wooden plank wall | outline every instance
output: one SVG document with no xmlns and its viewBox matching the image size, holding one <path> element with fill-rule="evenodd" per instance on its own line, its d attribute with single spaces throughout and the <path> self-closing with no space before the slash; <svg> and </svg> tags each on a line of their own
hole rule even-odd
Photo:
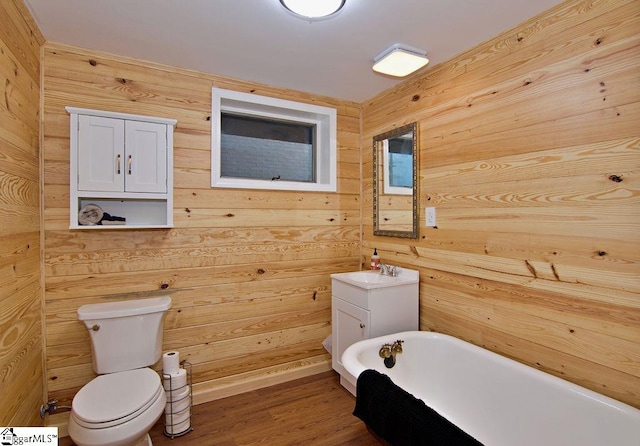
<svg viewBox="0 0 640 446">
<path fill-rule="evenodd" d="M 41 301 L 39 165 L 40 47 L 44 41 L 31 16 L 21 0 L 3 0 L 0 4 L 0 146 L 0 393 L 2 400 L 0 407 L 0 426 L 42 426 L 38 411 L 44 400 Z"/>
<path fill-rule="evenodd" d="M 382 261 L 421 270 L 420 304 L 421 329 L 451 334 L 640 408 L 640 96 L 640 2 L 633 0 L 569 1 L 445 63 L 438 65 L 363 104 L 363 256 L 377 247 Z M 408 240 L 372 236 L 372 172 L 370 147 L 374 135 L 417 120 L 420 137 L 420 239 Z M 425 228 L 425 206 L 436 206 L 438 229 Z"/>
<path fill-rule="evenodd" d="M 330 358 L 321 343 L 330 334 L 330 273 L 359 269 L 360 253 L 360 104 L 290 91 L 49 43 L 44 46 L 44 129 L 45 285 L 47 346 L 47 377 L 50 397 L 68 404 L 79 388 L 93 378 L 88 334 L 76 317 L 76 309 L 82 304 L 168 293 L 174 302 L 165 320 L 164 350 L 179 350 L 181 358 L 192 362 L 196 403 L 330 369 Z M 69 119 L 65 105 L 178 119 L 174 135 L 174 210 L 175 230 L 69 231 Z M 211 123 L 211 86 L 333 107 L 338 111 L 338 193 L 211 189 L 210 184 Z"/>
</svg>

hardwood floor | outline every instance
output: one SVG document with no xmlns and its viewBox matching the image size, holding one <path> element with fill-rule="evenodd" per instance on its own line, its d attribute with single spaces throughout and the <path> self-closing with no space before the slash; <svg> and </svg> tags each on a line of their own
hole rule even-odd
<svg viewBox="0 0 640 446">
<path fill-rule="evenodd" d="M 360 420 L 352 415 L 356 399 L 339 384 L 339 377 L 334 371 L 321 374 L 199 405 L 193 407 L 192 420 L 193 431 L 183 436 L 171 439 L 163 434 L 163 417 L 155 426 L 150 433 L 154 446 L 180 446 L 184 445 L 213 446 L 287 446 L 338 445 L 363 446 L 386 445 L 387 443 L 375 437 Z M 66 437 L 61 442 L 61 446 L 73 445 Z"/>
</svg>

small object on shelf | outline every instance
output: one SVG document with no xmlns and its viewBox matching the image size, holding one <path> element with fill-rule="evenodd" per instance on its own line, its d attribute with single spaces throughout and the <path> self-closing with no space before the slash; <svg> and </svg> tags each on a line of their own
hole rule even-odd
<svg viewBox="0 0 640 446">
<path fill-rule="evenodd" d="M 103 225 L 125 225 L 126 223 L 126 218 L 123 217 L 113 216 L 108 213 L 105 212 L 101 220 L 98 224 Z"/>
<path fill-rule="evenodd" d="M 82 208 L 79 212 L 78 217 L 78 221 L 80 225 L 87 226 L 91 226 L 99 224 L 103 217 L 104 213 L 102 209 L 97 205 L 93 204 L 88 204 Z"/>
</svg>

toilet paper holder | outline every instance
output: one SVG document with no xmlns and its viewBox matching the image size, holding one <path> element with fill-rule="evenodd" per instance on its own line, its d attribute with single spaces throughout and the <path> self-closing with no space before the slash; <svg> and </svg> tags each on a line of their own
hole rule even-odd
<svg viewBox="0 0 640 446">
<path fill-rule="evenodd" d="M 163 373 L 163 382 L 165 390 L 167 394 L 167 400 L 165 413 L 164 434 L 172 439 L 181 436 L 185 435 L 193 430 L 191 422 L 191 410 L 193 402 L 192 381 L 192 364 L 186 361 L 181 361 L 179 367 L 186 370 L 186 384 L 174 388 L 174 384 L 172 379 L 175 375 Z"/>
</svg>

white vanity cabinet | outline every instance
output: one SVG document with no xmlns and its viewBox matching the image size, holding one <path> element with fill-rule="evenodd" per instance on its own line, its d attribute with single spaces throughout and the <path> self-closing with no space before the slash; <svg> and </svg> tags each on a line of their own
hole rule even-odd
<svg viewBox="0 0 640 446">
<path fill-rule="evenodd" d="M 332 366 L 341 376 L 340 383 L 355 395 L 356 378 L 350 375 L 343 366 L 341 358 L 346 348 L 358 341 L 388 334 L 419 329 L 419 272 L 402 268 L 398 277 L 381 276 L 379 272 L 366 271 L 332 274 Z"/>
<path fill-rule="evenodd" d="M 173 159 L 173 128 L 177 120 L 67 107 L 70 117 L 70 228 L 77 229 L 168 228 L 173 226 L 173 189 L 172 185 Z M 81 225 L 78 220 L 78 212 L 87 204 L 94 204 L 110 215 L 125 218 L 124 224 L 114 225 Z"/>
</svg>

